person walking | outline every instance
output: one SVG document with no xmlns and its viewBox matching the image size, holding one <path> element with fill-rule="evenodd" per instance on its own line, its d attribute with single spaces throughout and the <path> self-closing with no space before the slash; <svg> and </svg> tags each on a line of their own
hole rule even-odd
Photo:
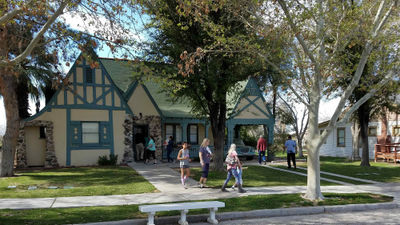
<svg viewBox="0 0 400 225">
<path fill-rule="evenodd" d="M 296 162 L 295 155 L 297 152 L 297 148 L 296 143 L 293 139 L 292 141 L 292 138 L 289 134 L 288 139 L 285 143 L 285 147 L 287 154 L 287 160 L 288 168 L 291 168 L 291 162 L 290 164 L 291 159 L 293 161 L 293 165 L 296 170 Z"/>
<path fill-rule="evenodd" d="M 227 165 L 227 177 L 220 191 L 227 192 L 226 187 L 232 176 L 236 177 L 235 178 L 235 180 L 238 185 L 238 191 L 239 193 L 243 193 L 247 192 L 242 188 L 242 182 L 239 176 L 237 168 L 240 163 L 240 161 L 237 155 L 236 149 L 236 145 L 235 144 L 231 144 L 228 154 L 226 158 L 225 162 Z"/>
<path fill-rule="evenodd" d="M 166 147 L 167 153 L 167 161 L 169 162 L 173 162 L 173 160 L 170 155 L 171 155 L 171 153 L 173 150 L 174 143 L 173 138 L 173 136 L 170 136 Z"/>
<path fill-rule="evenodd" d="M 267 143 L 265 139 L 264 139 L 262 135 L 261 134 L 257 142 L 257 147 L 259 164 L 261 165 L 261 164 L 263 160 L 265 165 L 266 163 L 265 158 L 265 154 L 267 147 Z"/>
<path fill-rule="evenodd" d="M 181 176 L 181 182 L 185 189 L 187 189 L 186 180 L 190 175 L 190 168 L 189 164 L 191 160 L 190 159 L 188 146 L 186 142 L 184 142 L 182 146 L 182 148 L 179 152 L 177 158 L 180 162 Z"/>
<path fill-rule="evenodd" d="M 210 141 L 208 138 L 204 138 L 199 150 L 199 153 L 200 163 L 202 167 L 202 173 L 201 177 L 199 181 L 200 188 L 201 188 L 205 187 L 208 176 L 209 170 L 209 166 L 212 155 L 212 153 L 209 147 Z"/>
<path fill-rule="evenodd" d="M 154 160 L 154 163 L 152 164 L 157 164 L 157 161 L 155 155 L 156 148 L 153 136 L 150 136 L 148 143 L 146 149 L 147 147 L 147 149 L 146 153 L 147 151 L 146 163 L 149 163 L 150 157 L 152 156 Z"/>
</svg>

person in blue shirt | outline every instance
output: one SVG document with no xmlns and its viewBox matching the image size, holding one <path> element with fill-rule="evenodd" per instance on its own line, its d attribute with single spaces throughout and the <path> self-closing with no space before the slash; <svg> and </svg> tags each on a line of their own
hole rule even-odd
<svg viewBox="0 0 400 225">
<path fill-rule="evenodd" d="M 290 159 L 291 160 L 293 161 L 293 165 L 296 170 L 296 162 L 295 155 L 297 152 L 297 148 L 296 143 L 293 139 L 292 141 L 292 138 L 289 134 L 288 139 L 285 143 L 285 147 L 287 154 L 287 160 L 288 168 L 292 168 L 291 167 Z"/>
<path fill-rule="evenodd" d="M 149 161 L 151 156 L 154 160 L 154 164 L 157 164 L 157 160 L 155 155 L 156 147 L 154 140 L 154 139 L 151 135 L 150 137 L 146 147 L 147 149 L 147 155 L 146 162 L 145 161 L 146 165 Z"/>
</svg>

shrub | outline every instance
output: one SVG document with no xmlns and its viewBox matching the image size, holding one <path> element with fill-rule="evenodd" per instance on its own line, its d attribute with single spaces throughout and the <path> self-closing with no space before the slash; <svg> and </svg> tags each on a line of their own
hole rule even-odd
<svg viewBox="0 0 400 225">
<path fill-rule="evenodd" d="M 99 156 L 98 163 L 98 165 L 103 166 L 116 165 L 118 160 L 118 155 L 110 154 L 108 159 L 107 155 L 101 156 Z"/>
</svg>

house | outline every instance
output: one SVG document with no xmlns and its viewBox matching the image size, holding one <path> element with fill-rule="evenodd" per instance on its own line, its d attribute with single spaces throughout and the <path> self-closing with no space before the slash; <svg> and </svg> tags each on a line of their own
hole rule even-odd
<svg viewBox="0 0 400 225">
<path fill-rule="evenodd" d="M 118 155 L 118 163 L 126 163 L 137 159 L 135 146 L 137 141 L 150 135 L 154 137 L 156 145 L 156 158 L 163 158 L 163 144 L 169 136 L 173 136 L 176 142 L 188 141 L 192 145 L 192 150 L 196 151 L 202 139 L 208 137 L 212 140 L 210 125 L 207 119 L 200 119 L 192 115 L 190 104 L 186 101 L 173 103 L 166 94 L 162 92 L 161 86 L 153 81 L 138 81 L 133 79 L 135 71 L 130 61 L 105 58 L 97 58 L 91 67 L 84 57 L 80 56 L 73 65 L 67 75 L 68 84 L 59 88 L 46 106 L 37 114 L 21 122 L 19 137 L 16 153 L 16 163 L 17 167 L 38 166 L 49 167 L 95 165 L 99 156 L 114 154 Z M 234 141 L 236 127 L 244 125 L 267 125 L 269 142 L 273 142 L 273 133 L 274 119 L 265 101 L 259 88 L 253 78 L 249 79 L 238 84 L 241 94 L 234 99 L 227 121 L 227 146 Z"/>
<path fill-rule="evenodd" d="M 375 144 L 383 144 L 389 135 L 391 136 L 391 143 L 400 143 L 400 119 L 398 114 L 389 111 L 386 115 L 378 118 L 372 118 L 369 124 L 368 129 L 369 155 L 370 159 L 373 159 L 375 154 Z M 353 144 L 352 123 L 347 123 L 346 125 L 338 127 L 330 133 L 327 139 L 323 144 L 320 149 L 320 155 L 323 156 L 346 157 L 351 158 L 353 151 Z M 327 126 L 329 122 L 319 123 L 320 133 L 323 133 L 323 128 Z M 362 150 L 360 144 L 359 154 L 362 155 Z"/>
</svg>

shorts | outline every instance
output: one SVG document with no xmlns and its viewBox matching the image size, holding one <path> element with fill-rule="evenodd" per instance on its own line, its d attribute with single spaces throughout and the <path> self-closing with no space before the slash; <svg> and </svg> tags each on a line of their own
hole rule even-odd
<svg viewBox="0 0 400 225">
<path fill-rule="evenodd" d="M 209 169 L 209 163 L 205 163 L 203 167 L 202 168 L 202 176 L 200 177 L 204 178 L 207 178 L 208 177 Z"/>
<path fill-rule="evenodd" d="M 180 165 L 180 168 L 185 168 L 183 169 L 190 168 L 190 166 L 188 165 Z"/>
</svg>

